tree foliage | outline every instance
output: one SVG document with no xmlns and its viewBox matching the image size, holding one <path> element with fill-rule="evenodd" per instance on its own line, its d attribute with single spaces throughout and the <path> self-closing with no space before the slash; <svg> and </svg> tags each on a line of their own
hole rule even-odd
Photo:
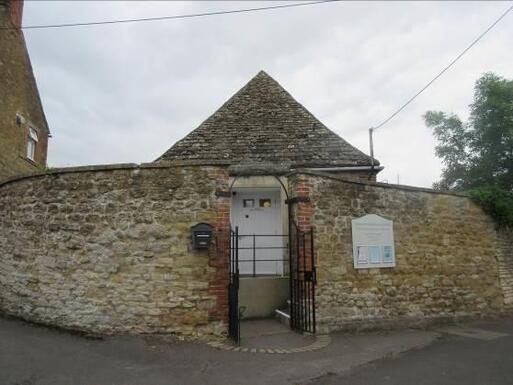
<svg viewBox="0 0 513 385">
<path fill-rule="evenodd" d="M 469 192 L 472 199 L 483 207 L 483 209 L 493 217 L 499 225 L 503 226 L 512 227 L 513 225 L 513 194 L 496 186 L 488 186 L 484 187 L 477 187 L 470 190 Z"/>
<path fill-rule="evenodd" d="M 444 166 L 440 180 L 434 184 L 434 188 L 451 190 L 468 191 L 491 214 L 502 224 L 513 225 L 513 80 L 508 80 L 492 73 L 485 73 L 475 84 L 474 100 L 470 107 L 470 114 L 468 122 L 463 122 L 458 116 L 438 111 L 428 111 L 424 116 L 425 124 L 431 128 L 438 143 L 435 149 L 437 156 L 441 158 Z"/>
</svg>

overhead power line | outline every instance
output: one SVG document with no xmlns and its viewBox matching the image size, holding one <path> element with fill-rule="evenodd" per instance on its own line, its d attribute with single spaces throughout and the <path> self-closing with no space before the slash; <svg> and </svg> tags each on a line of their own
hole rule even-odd
<svg viewBox="0 0 513 385">
<path fill-rule="evenodd" d="M 387 118 L 379 124 L 370 128 L 371 136 L 372 132 L 380 128 L 386 124 L 402 111 L 406 107 L 438 79 L 475 45 L 493 28 L 513 9 L 513 4 L 508 9 L 485 30 L 476 38 L 457 56 L 445 67 L 431 80 L 422 88 L 415 94 L 409 99 L 399 108 Z"/>
<path fill-rule="evenodd" d="M 315 1 L 287 4 L 259 7 L 239 9 L 234 10 L 218 11 L 200 13 L 164 16 L 141 18 L 125 19 L 89 22 L 66 23 L 58 24 L 36 25 L 23 26 L 22 30 L 35 29 L 62 28 L 71 27 L 92 26 L 125 23 L 146 22 L 181 19 L 203 17 L 220 15 L 245 13 L 261 11 L 274 10 L 288 8 L 307 6 L 342 1 L 340 0 L 321 0 L 319 1 Z M 16 29 L 13 27 L 0 27 L 0 29 Z"/>
</svg>

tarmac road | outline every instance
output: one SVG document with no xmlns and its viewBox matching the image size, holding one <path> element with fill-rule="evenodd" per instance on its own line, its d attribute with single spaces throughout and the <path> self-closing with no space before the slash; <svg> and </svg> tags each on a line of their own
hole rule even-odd
<svg viewBox="0 0 513 385">
<path fill-rule="evenodd" d="M 460 327 L 440 339 L 440 331 L 424 330 L 399 330 L 379 333 L 345 334 L 331 334 L 331 344 L 320 350 L 301 353 L 281 354 L 248 353 L 218 350 L 204 344 L 179 341 L 168 337 L 154 336 L 124 336 L 93 339 L 0 316 L 0 385 L 186 385 L 197 384 L 220 385 L 272 385 L 397 384 L 414 385 L 437 384 L 494 385 L 513 384 L 513 320 L 474 326 L 474 331 L 463 333 Z M 276 337 L 284 342 L 297 337 L 284 334 Z"/>
<path fill-rule="evenodd" d="M 0 318 L 0 385 L 193 385 L 197 384 L 220 385 L 279 385 L 294 384 L 330 373 L 339 373 L 352 367 L 403 351 L 432 343 L 439 336 L 431 331 L 400 330 L 383 333 L 367 333 L 358 335 L 344 334 L 331 334 L 331 344 L 322 349 L 309 352 L 282 354 L 272 354 L 228 351 L 215 349 L 202 343 L 183 342 L 172 338 L 159 336 L 122 336 L 99 339 L 87 339 L 82 336 L 31 324 L 15 319 Z M 292 346 L 298 342 L 298 335 L 285 328 L 286 333 L 263 337 L 257 341 L 251 339 L 253 343 L 266 344 L 271 339 L 282 344 Z"/>
<path fill-rule="evenodd" d="M 473 333 L 469 333 L 465 336 L 454 329 L 457 334 L 450 334 L 428 346 L 420 349 L 407 351 L 395 357 L 387 358 L 376 361 L 337 375 L 326 375 L 305 384 L 312 385 L 371 385 L 375 384 L 386 385 L 507 385 L 513 384 L 513 320 L 505 320 L 500 322 L 472 325 Z"/>
</svg>

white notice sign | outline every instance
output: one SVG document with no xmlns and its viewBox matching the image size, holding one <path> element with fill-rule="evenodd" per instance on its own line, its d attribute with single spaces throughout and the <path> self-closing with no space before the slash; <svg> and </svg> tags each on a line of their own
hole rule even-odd
<svg viewBox="0 0 513 385">
<path fill-rule="evenodd" d="M 361 268 L 370 268 L 395 267 L 395 255 L 393 229 L 393 221 L 386 219 L 374 214 L 370 214 L 362 217 L 352 220 L 352 232 L 353 250 L 354 266 L 356 269 Z"/>
</svg>

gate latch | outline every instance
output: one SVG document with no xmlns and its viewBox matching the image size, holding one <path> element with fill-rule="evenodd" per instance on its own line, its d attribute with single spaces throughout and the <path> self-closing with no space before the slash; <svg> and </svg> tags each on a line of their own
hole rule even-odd
<svg viewBox="0 0 513 385">
<path fill-rule="evenodd" d="M 316 283 L 316 276 L 315 269 L 310 271 L 305 271 L 304 274 L 304 280 L 307 281 L 311 282 Z"/>
</svg>

